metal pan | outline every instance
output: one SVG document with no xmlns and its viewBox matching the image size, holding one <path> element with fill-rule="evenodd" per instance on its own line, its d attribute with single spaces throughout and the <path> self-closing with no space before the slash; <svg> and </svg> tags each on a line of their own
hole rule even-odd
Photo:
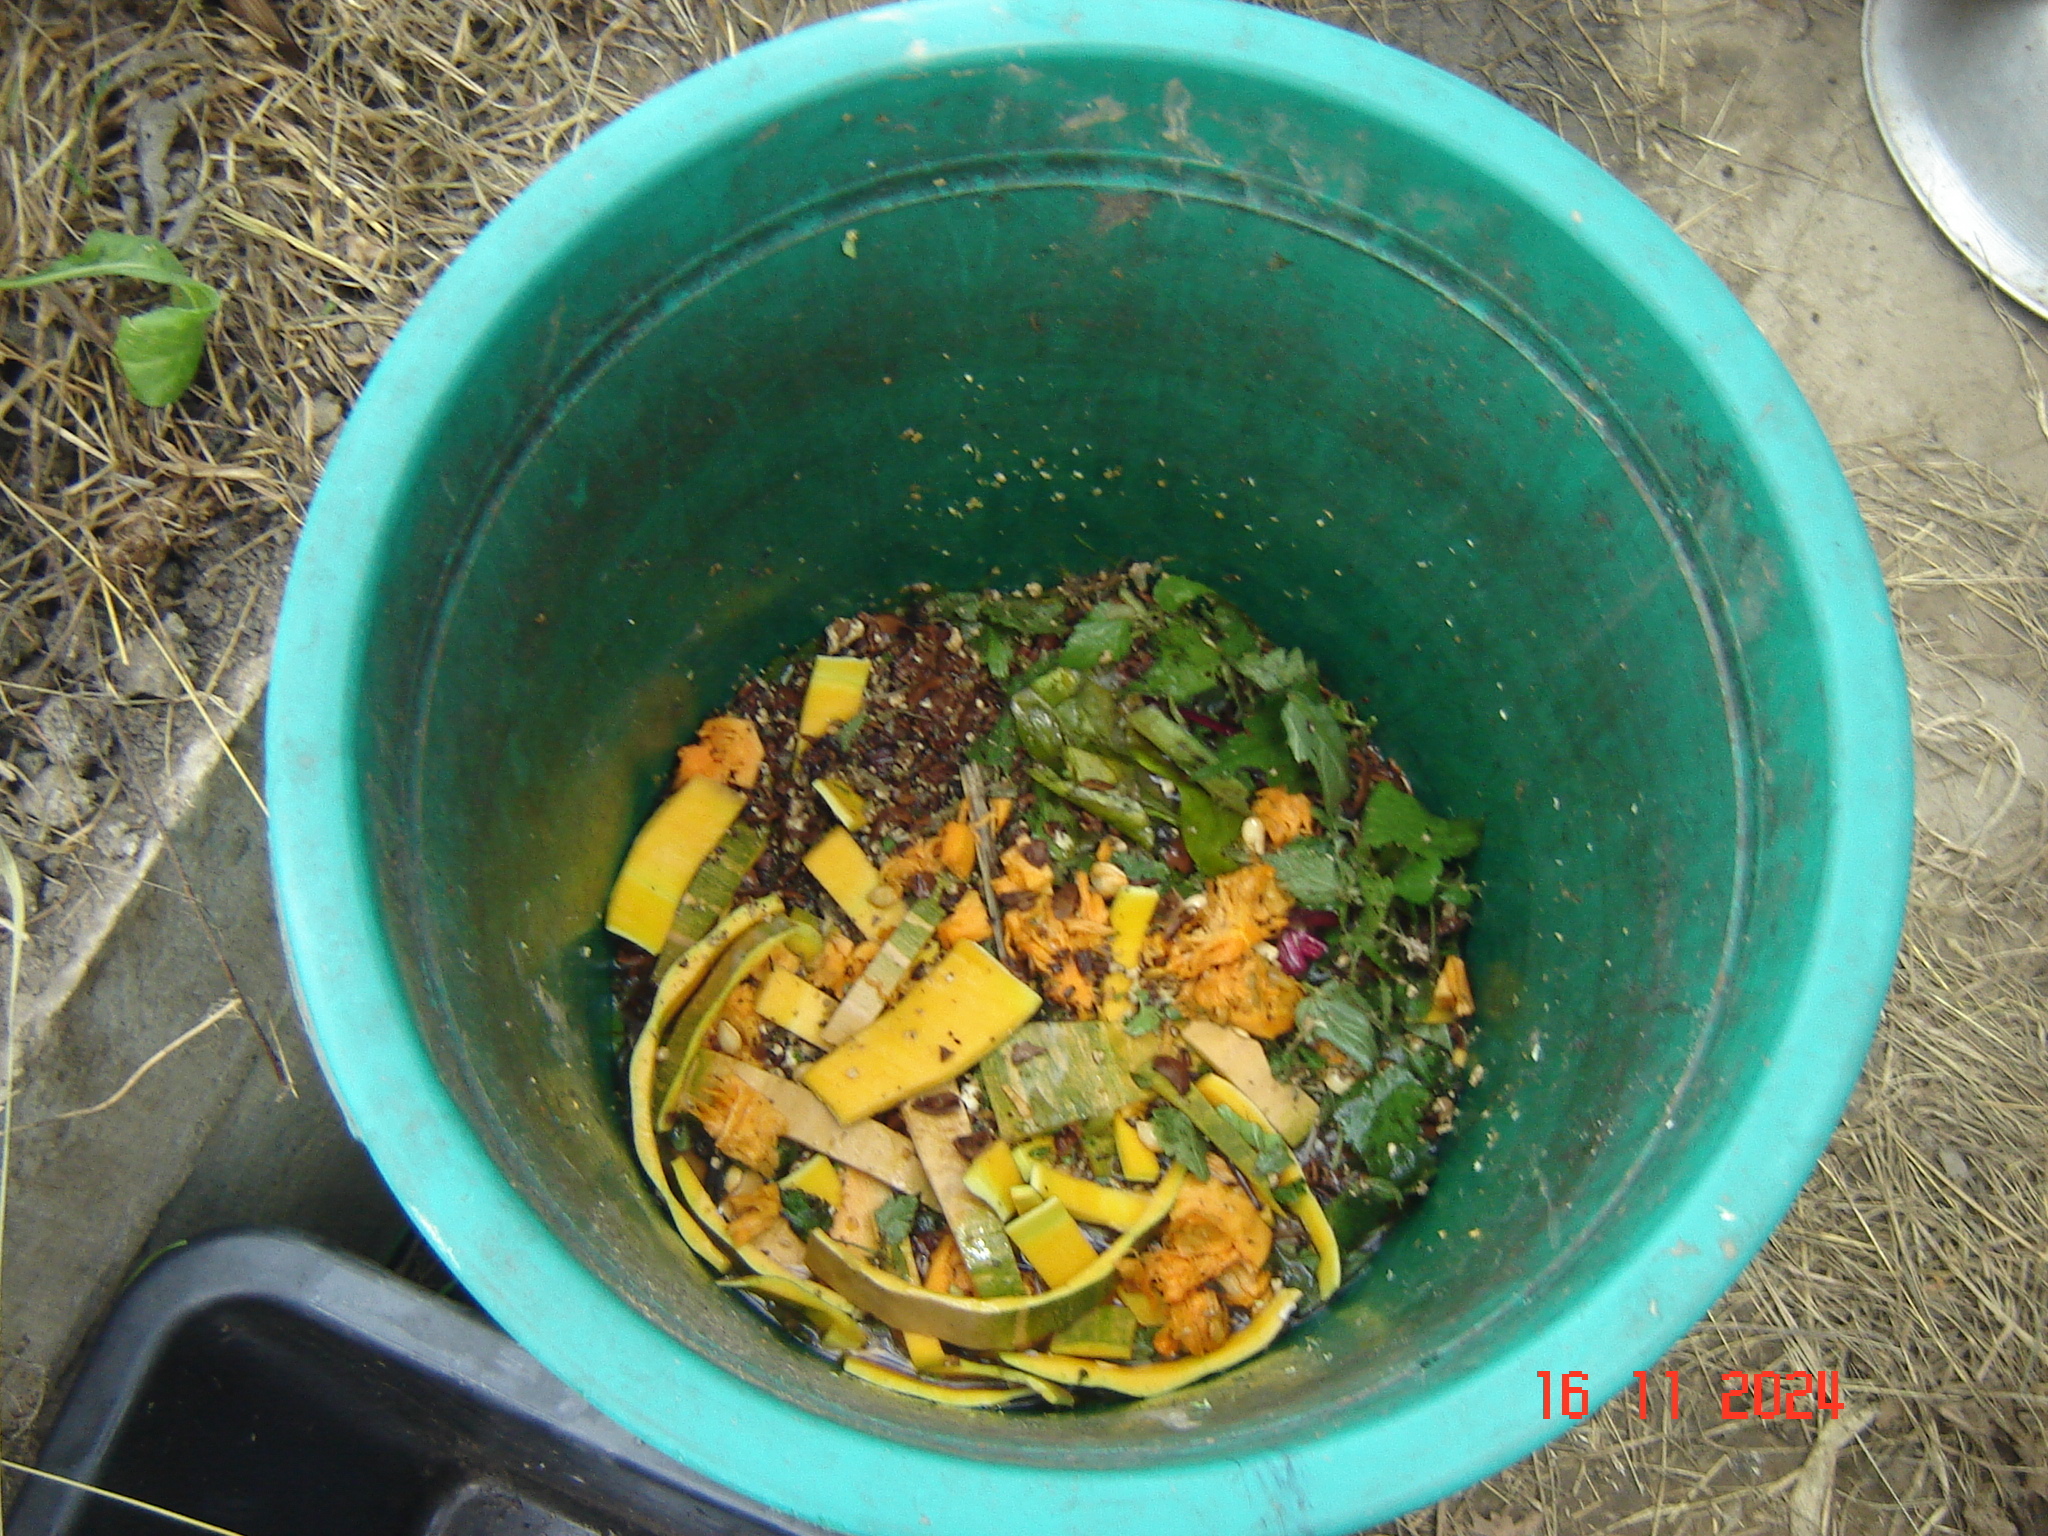
<svg viewBox="0 0 2048 1536">
<path fill-rule="evenodd" d="M 1863 26 L 1864 72 L 1873 110 L 1885 142 L 1910 187 L 1936 224 L 1976 267 L 2020 303 L 2048 318 L 2048 0 L 1867 0 Z"/>
</svg>

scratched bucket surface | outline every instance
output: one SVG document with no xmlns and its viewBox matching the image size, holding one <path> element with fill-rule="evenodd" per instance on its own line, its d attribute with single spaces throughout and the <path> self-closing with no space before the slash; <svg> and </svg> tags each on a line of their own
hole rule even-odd
<svg viewBox="0 0 2048 1536">
<path fill-rule="evenodd" d="M 1558 139 L 1484 95 L 1403 55 L 1318 25 L 1216 0 L 937 0 L 823 24 L 692 77 L 594 138 L 492 223 L 424 301 L 354 410 L 310 516 L 286 601 L 267 725 L 278 890 L 303 1004 L 338 1096 L 392 1185 L 468 1290 L 565 1381 L 654 1445 L 772 1507 L 848 1532 L 1351 1532 L 1466 1484 L 1541 1443 L 1538 1371 L 1586 1370 L 1596 1402 L 1654 1359 L 1731 1282 L 1807 1177 L 1859 1068 L 1894 956 L 1907 861 L 1910 791 L 1903 681 L 1876 568 L 1839 469 L 1791 381 L 1726 291 L 1642 205 Z M 808 1355 L 709 1285 L 642 1185 L 609 1086 L 603 896 L 674 748 L 745 667 L 910 581 L 1010 585 L 1162 554 L 1225 592 L 1367 706 L 1429 803 L 1488 820 L 1474 962 L 1482 1065 L 1430 1198 L 1330 1310 L 1251 1366 L 1167 1399 L 1072 1415 L 962 1415 L 869 1390 Z"/>
</svg>

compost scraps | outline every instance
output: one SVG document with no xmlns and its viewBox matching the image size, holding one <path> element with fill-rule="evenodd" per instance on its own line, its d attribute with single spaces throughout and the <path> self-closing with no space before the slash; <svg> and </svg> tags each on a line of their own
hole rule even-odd
<svg viewBox="0 0 2048 1536">
<path fill-rule="evenodd" d="M 836 620 L 816 644 L 753 675 L 680 752 L 671 788 L 633 842 L 605 914 L 617 948 L 626 1098 L 637 1157 L 685 1244 L 729 1287 L 871 1384 L 955 1408 L 1066 1407 L 1090 1395 L 1157 1396 L 1253 1358 L 1364 1268 L 1391 1223 L 1426 1193 L 1468 1066 L 1474 1004 L 1461 949 L 1476 891 L 1461 873 L 1481 826 L 1431 813 L 1302 651 L 1275 646 L 1212 587 L 1144 564 L 1013 593 L 911 590 L 895 608 Z"/>
</svg>

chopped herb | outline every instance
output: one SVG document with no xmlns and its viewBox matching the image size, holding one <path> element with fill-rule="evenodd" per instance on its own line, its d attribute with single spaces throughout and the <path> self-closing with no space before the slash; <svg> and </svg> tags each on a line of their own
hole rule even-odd
<svg viewBox="0 0 2048 1536">
<path fill-rule="evenodd" d="M 1333 820 L 1339 815 L 1348 785 L 1348 756 L 1346 732 L 1336 712 L 1327 702 L 1291 693 L 1282 708 L 1282 722 L 1290 751 L 1296 760 L 1314 769 L 1326 810 Z"/>
<path fill-rule="evenodd" d="M 1394 895 L 1412 903 L 1423 904 L 1431 900 L 1443 870 L 1442 860 L 1432 855 L 1418 855 L 1410 858 L 1393 877 L 1392 890 Z"/>
<path fill-rule="evenodd" d="M 1135 634 L 1131 610 L 1121 604 L 1102 604 L 1076 625 L 1060 655 L 1060 664 L 1083 671 L 1121 661 L 1129 654 Z"/>
<path fill-rule="evenodd" d="M 1226 601 L 1215 599 L 1208 606 L 1208 623 L 1219 650 L 1226 659 L 1234 662 L 1263 648 L 1259 635 L 1240 611 Z"/>
<path fill-rule="evenodd" d="M 807 1236 L 812 1231 L 829 1227 L 832 1220 L 831 1209 L 824 1200 L 804 1190 L 783 1187 L 781 1191 L 781 1204 L 785 1216 L 799 1237 Z"/>
<path fill-rule="evenodd" d="M 1401 1186 L 1409 1183 L 1427 1166 L 1420 1123 L 1431 1097 L 1429 1090 L 1404 1066 L 1388 1066 L 1347 1093 L 1331 1115 L 1346 1143 L 1371 1173 Z"/>
<path fill-rule="evenodd" d="M 1386 782 L 1375 785 L 1366 805 L 1360 832 L 1361 843 L 1371 848 L 1400 847 L 1419 855 L 1428 854 L 1441 860 L 1461 858 L 1475 851 L 1481 841 L 1482 823 L 1476 819 L 1456 819 L 1434 816 L 1413 796 Z"/>
<path fill-rule="evenodd" d="M 1019 596 L 982 598 L 978 606 L 978 614 L 983 622 L 1024 637 L 1030 637 L 1056 633 L 1063 624 L 1067 605 L 1056 598 L 1034 599 Z"/>
<path fill-rule="evenodd" d="M 1304 837 L 1271 852 L 1266 856 L 1280 882 L 1300 905 L 1315 908 L 1334 908 L 1348 899 L 1353 885 L 1346 867 L 1340 863 L 1334 842 L 1329 837 Z"/>
<path fill-rule="evenodd" d="M 1159 1009 L 1149 1004 L 1137 1009 L 1129 1018 L 1124 1021 L 1123 1028 L 1126 1034 L 1134 1036 L 1142 1036 L 1154 1033 L 1163 1021 L 1163 1015 Z"/>
<path fill-rule="evenodd" d="M 1313 1038 L 1326 1039 L 1360 1066 L 1370 1069 L 1380 1054 L 1379 1032 L 1369 1003 L 1358 987 L 1351 982 L 1339 980 L 1327 983 L 1305 997 L 1296 1009 L 1297 1026 Z"/>
<path fill-rule="evenodd" d="M 1288 789 L 1300 792 L 1309 781 L 1289 750 L 1282 715 L 1284 700 L 1274 698 L 1244 717 L 1243 729 L 1217 745 L 1215 768 L 1226 771 L 1257 770 L 1272 776 Z"/>
<path fill-rule="evenodd" d="M 1016 647 L 1007 636 L 992 628 L 986 628 L 976 640 L 984 664 L 992 675 L 999 681 L 1007 678 L 1012 670 Z"/>
<path fill-rule="evenodd" d="M 889 1197 L 876 1209 L 875 1220 L 878 1235 L 884 1249 L 892 1251 L 908 1238 L 921 1204 L 914 1195 L 899 1192 Z"/>
<path fill-rule="evenodd" d="M 1226 1106 L 1218 1106 L 1216 1112 L 1248 1144 L 1255 1154 L 1253 1172 L 1259 1177 L 1270 1180 L 1286 1170 L 1293 1162 L 1292 1156 L 1284 1142 L 1276 1133 L 1241 1116 Z"/>
<path fill-rule="evenodd" d="M 1205 1181 L 1209 1178 L 1206 1141 L 1184 1113 L 1170 1105 L 1158 1105 L 1152 1112 L 1151 1123 L 1162 1150 L 1188 1170 L 1191 1177 Z"/>
<path fill-rule="evenodd" d="M 1139 849 L 1127 848 L 1113 854 L 1111 861 L 1135 883 L 1149 886 L 1164 885 L 1173 881 L 1172 873 L 1162 861 Z"/>
<path fill-rule="evenodd" d="M 1007 712 L 997 722 L 993 728 L 973 743 L 965 753 L 967 761 L 993 768 L 1008 769 L 1014 764 L 1019 748 L 1018 732 L 1015 720 Z"/>
<path fill-rule="evenodd" d="M 1161 576 L 1154 585 L 1151 593 L 1152 601 L 1163 612 L 1174 613 L 1203 597 L 1212 597 L 1216 595 L 1213 589 L 1192 579 L 1170 573 Z"/>
<path fill-rule="evenodd" d="M 1153 641 L 1154 663 L 1137 684 L 1138 691 L 1164 697 L 1177 704 L 1187 704 L 1216 686 L 1226 664 L 1215 644 L 1196 623 L 1178 620 L 1166 626 Z"/>
<path fill-rule="evenodd" d="M 1306 690 L 1314 686 L 1315 670 L 1299 650 L 1276 649 L 1241 658 L 1237 663 L 1238 671 L 1263 692 L 1276 693 L 1298 688 Z"/>
</svg>

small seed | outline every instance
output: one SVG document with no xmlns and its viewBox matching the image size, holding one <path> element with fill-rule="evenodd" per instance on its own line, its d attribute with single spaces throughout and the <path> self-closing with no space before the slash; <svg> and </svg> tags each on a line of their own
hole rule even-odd
<svg viewBox="0 0 2048 1536">
<path fill-rule="evenodd" d="M 1267 850 L 1267 836 L 1263 823 L 1255 816 L 1247 816 L 1242 822 L 1240 834 L 1243 843 L 1247 850 L 1255 856 L 1263 856 Z"/>
<path fill-rule="evenodd" d="M 736 1027 L 728 1020 L 721 1020 L 717 1026 L 716 1037 L 720 1050 L 727 1055 L 737 1055 L 742 1048 L 742 1039 Z"/>
<path fill-rule="evenodd" d="M 867 894 L 870 904 L 877 907 L 886 907 L 895 905 L 902 901 L 902 893 L 894 886 L 887 883 L 880 883 Z"/>
</svg>

